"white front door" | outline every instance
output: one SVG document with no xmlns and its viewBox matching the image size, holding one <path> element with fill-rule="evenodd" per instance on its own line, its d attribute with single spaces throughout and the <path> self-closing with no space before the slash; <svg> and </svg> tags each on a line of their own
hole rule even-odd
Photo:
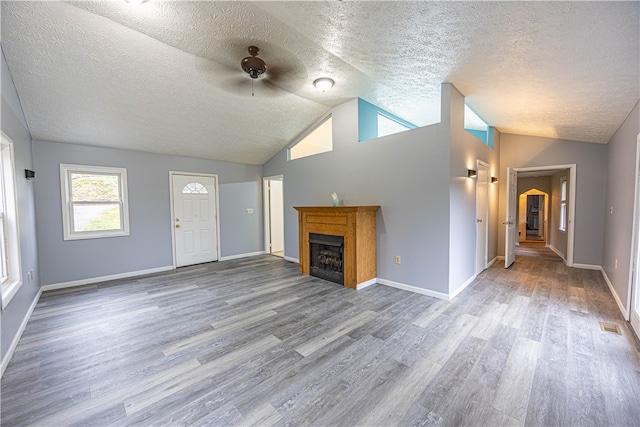
<svg viewBox="0 0 640 427">
<path fill-rule="evenodd" d="M 511 266 L 515 260 L 516 232 L 516 204 L 518 199 L 517 196 L 517 171 L 507 167 L 507 178 L 506 219 L 505 223 L 506 228 L 505 255 L 505 269 Z"/>
<path fill-rule="evenodd" d="M 488 219 L 488 191 L 489 177 L 487 165 L 478 161 L 477 168 L 476 195 L 476 275 L 485 270 L 487 265 L 487 251 Z"/>
<path fill-rule="evenodd" d="M 173 227 L 175 243 L 175 255 L 176 267 L 184 266 L 214 261 L 218 260 L 217 240 L 216 201 L 216 176 L 172 174 L 173 214 Z"/>
</svg>

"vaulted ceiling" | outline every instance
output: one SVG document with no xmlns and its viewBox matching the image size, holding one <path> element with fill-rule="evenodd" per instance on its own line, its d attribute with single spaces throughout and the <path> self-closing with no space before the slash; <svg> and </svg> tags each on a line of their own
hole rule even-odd
<svg viewBox="0 0 640 427">
<path fill-rule="evenodd" d="M 358 96 L 420 126 L 437 122 L 440 115 L 440 84 L 445 81 L 455 84 L 473 109 L 502 132 L 606 143 L 640 98 L 640 2 L 237 2 L 151 1 L 138 5 L 117 1 L 43 2 L 2 1 L 1 42 L 33 139 L 122 148 L 262 165 L 328 109 Z M 268 68 L 266 75 L 254 83 L 239 67 L 249 45 L 257 45 Z M 322 94 L 311 85 L 315 78 L 329 76 L 337 82 L 332 90 Z"/>
</svg>

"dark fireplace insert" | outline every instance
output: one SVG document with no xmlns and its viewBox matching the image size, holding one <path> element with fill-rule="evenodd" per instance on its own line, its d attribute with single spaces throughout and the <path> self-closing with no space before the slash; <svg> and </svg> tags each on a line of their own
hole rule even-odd
<svg viewBox="0 0 640 427">
<path fill-rule="evenodd" d="M 344 285 L 343 263 L 344 245 L 344 237 L 324 234 L 309 233 L 310 275 Z"/>
</svg>

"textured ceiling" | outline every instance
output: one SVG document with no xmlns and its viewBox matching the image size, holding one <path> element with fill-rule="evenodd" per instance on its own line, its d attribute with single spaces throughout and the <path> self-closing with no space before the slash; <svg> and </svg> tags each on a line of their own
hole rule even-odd
<svg viewBox="0 0 640 427">
<path fill-rule="evenodd" d="M 104 146 L 256 164 L 263 164 L 330 107 L 359 96 L 421 126 L 439 121 L 440 114 L 440 85 L 444 80 L 453 83 L 482 118 L 503 132 L 606 143 L 640 97 L 640 22 L 639 2 L 180 2 L 149 1 L 136 7 L 121 1 L 89 2 L 2 2 L 2 45 L 34 139 Z M 266 77 L 257 82 L 251 97 L 251 82 L 238 66 L 249 44 L 256 44 L 269 68 Z M 310 84 L 319 76 L 331 76 L 337 84 L 323 95 Z"/>
</svg>

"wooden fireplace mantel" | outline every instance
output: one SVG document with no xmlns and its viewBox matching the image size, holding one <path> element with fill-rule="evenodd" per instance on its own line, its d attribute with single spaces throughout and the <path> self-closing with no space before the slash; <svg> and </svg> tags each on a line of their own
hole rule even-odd
<svg viewBox="0 0 640 427">
<path fill-rule="evenodd" d="M 359 285 L 376 278 L 376 211 L 381 207 L 377 206 L 342 206 L 336 207 L 326 206 L 314 206 L 312 207 L 293 207 L 298 211 L 299 225 L 299 243 L 300 273 L 308 275 L 310 270 L 309 249 L 309 233 L 327 234 L 344 237 L 344 257 L 343 261 L 344 285 L 356 289 Z"/>
</svg>

